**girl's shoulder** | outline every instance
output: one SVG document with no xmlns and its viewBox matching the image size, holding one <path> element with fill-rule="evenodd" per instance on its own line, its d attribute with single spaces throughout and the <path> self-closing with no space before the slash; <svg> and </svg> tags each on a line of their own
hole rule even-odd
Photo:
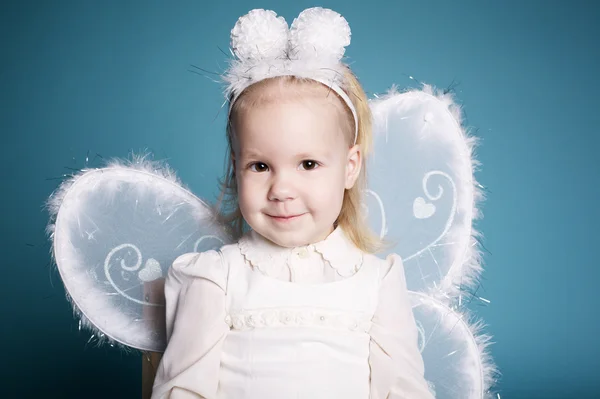
<svg viewBox="0 0 600 399">
<path fill-rule="evenodd" d="M 370 253 L 363 252 L 363 257 L 366 262 L 368 262 L 379 265 L 390 265 L 395 264 L 402 265 L 402 260 L 401 256 L 395 253 L 391 253 L 387 255 L 374 254 Z"/>
<path fill-rule="evenodd" d="M 379 270 L 379 274 L 382 279 L 389 274 L 390 271 L 398 269 L 402 270 L 402 274 L 404 269 L 402 259 L 398 254 L 394 253 L 389 254 L 385 257 L 377 254 L 364 253 L 363 258 L 363 266 L 374 268 L 378 268 L 376 269 Z"/>
<path fill-rule="evenodd" d="M 209 267 L 220 267 L 225 266 L 227 262 L 226 258 L 240 251 L 239 250 L 238 243 L 226 244 L 217 249 L 200 252 L 193 252 L 182 254 L 175 259 L 172 265 L 172 269 L 186 274 L 195 275 L 193 274 Z"/>
<path fill-rule="evenodd" d="M 174 279 L 180 281 L 200 278 L 209 280 L 225 289 L 228 273 L 226 263 L 223 259 L 223 255 L 220 250 L 209 250 L 202 252 L 196 252 L 186 253 L 179 256 L 174 260 L 168 274 L 168 279 Z"/>
</svg>

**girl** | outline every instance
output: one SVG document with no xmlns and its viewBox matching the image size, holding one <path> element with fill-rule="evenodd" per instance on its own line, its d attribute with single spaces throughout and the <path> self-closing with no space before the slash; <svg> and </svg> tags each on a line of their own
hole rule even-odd
<svg viewBox="0 0 600 399">
<path fill-rule="evenodd" d="M 417 331 L 408 297 L 401 258 L 394 254 L 383 260 L 371 254 L 381 246 L 369 230 L 361 211 L 362 195 L 365 185 L 365 161 L 371 141 L 371 117 L 365 93 L 348 67 L 339 61 L 351 36 L 345 20 L 335 12 L 318 8 L 305 10 L 289 28 L 271 11 L 255 10 L 239 20 L 232 32 L 232 47 L 238 59 L 228 72 L 230 107 L 227 134 L 230 160 L 222 194 L 228 198 L 221 210 L 240 240 L 219 250 L 182 255 L 172 264 L 165 286 L 168 346 L 158 370 L 152 398 L 358 398 L 432 398 L 423 375 L 423 362 L 417 344 Z"/>
</svg>

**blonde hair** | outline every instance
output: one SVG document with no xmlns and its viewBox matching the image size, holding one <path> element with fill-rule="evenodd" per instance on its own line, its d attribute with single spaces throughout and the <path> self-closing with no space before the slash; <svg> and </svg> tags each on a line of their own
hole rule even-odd
<svg viewBox="0 0 600 399">
<path fill-rule="evenodd" d="M 362 157 L 362 165 L 360 173 L 353 187 L 345 191 L 341 210 L 336 223 L 346 234 L 358 248 L 368 253 L 375 253 L 383 247 L 383 243 L 371 230 L 363 211 L 363 196 L 366 189 L 366 160 L 372 148 L 372 117 L 367 98 L 357 78 L 347 67 L 345 71 L 343 88 L 350 98 L 355 108 L 358 120 L 358 131 L 356 139 L 356 144 L 360 145 Z M 236 100 L 230 110 L 227 126 L 227 137 L 228 149 L 226 159 L 225 174 L 221 181 L 221 191 L 217 204 L 217 210 L 220 220 L 230 228 L 230 233 L 236 238 L 242 235 L 246 227 L 238 202 L 236 177 L 232 159 L 234 134 L 232 120 L 240 113 L 268 100 L 264 88 L 275 83 L 288 86 L 322 85 L 316 81 L 292 76 L 283 76 L 263 80 L 248 87 Z M 350 143 L 354 142 L 354 118 L 350 110 L 340 97 L 336 95 L 345 112 L 345 123 L 349 126 L 345 131 Z"/>
</svg>

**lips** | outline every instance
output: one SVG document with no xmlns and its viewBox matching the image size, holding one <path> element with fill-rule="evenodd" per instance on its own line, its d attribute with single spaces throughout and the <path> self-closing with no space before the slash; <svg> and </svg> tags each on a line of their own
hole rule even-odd
<svg viewBox="0 0 600 399">
<path fill-rule="evenodd" d="M 305 214 L 284 215 L 277 215 L 267 214 L 269 217 L 275 220 L 280 221 L 291 221 L 297 219 Z"/>
</svg>

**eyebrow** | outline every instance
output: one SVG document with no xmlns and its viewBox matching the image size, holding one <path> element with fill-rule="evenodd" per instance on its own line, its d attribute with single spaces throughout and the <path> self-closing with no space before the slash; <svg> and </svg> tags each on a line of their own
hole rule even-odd
<svg viewBox="0 0 600 399">
<path fill-rule="evenodd" d="M 304 152 L 292 155 L 299 160 L 322 159 L 329 159 L 331 155 L 331 151 L 326 150 L 312 153 Z M 269 154 L 262 153 L 254 149 L 250 149 L 246 150 L 242 150 L 240 154 L 240 158 L 245 159 L 262 159 L 269 158 Z"/>
<path fill-rule="evenodd" d="M 301 153 L 296 155 L 297 158 L 302 159 L 322 158 L 328 158 L 329 156 L 329 151 L 325 151 L 327 152 L 313 153 L 314 154 L 305 153 Z"/>
<path fill-rule="evenodd" d="M 240 155 L 246 157 L 262 157 L 263 155 L 261 152 L 254 149 L 240 149 Z"/>
</svg>

